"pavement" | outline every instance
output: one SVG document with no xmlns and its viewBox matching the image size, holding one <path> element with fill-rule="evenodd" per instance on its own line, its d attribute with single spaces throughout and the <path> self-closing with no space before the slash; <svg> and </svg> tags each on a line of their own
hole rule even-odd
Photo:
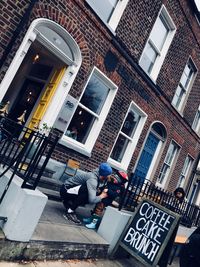
<svg viewBox="0 0 200 267">
<path fill-rule="evenodd" d="M 134 266 L 131 262 L 131 257 L 120 259 L 110 260 L 107 256 L 108 242 L 105 240 L 94 230 L 87 229 L 84 225 L 77 225 L 63 218 L 64 208 L 61 202 L 49 200 L 44 210 L 39 222 L 31 239 L 28 244 L 21 243 L 19 244 L 21 251 L 16 249 L 17 243 L 5 245 L 7 241 L 3 243 L 0 248 L 0 259 L 5 260 L 6 261 L 0 261 L 0 267 L 46 267 L 77 267 L 81 266 L 86 267 L 105 267 L 127 267 Z M 90 215 L 90 208 L 85 209 L 81 208 L 76 212 L 80 216 L 86 217 Z M 179 234 L 189 236 L 191 233 L 191 228 L 180 227 Z M 173 267 L 179 267 L 178 258 L 175 258 L 170 266 Z M 18 253 L 15 257 L 13 255 L 14 251 Z M 16 259 L 24 259 L 22 260 L 16 263 Z M 10 250 L 11 245 L 16 248 Z M 23 252 L 25 254 L 19 254 Z M 6 259 L 5 255 L 8 255 Z"/>
<path fill-rule="evenodd" d="M 44 261 L 26 262 L 17 263 L 11 262 L 13 263 L 7 262 L 0 262 L 0 267 L 134 267 L 130 259 L 124 259 L 120 260 L 81 260 L 83 261 L 77 260 L 69 260 L 63 261 L 59 260 L 55 261 Z M 178 261 L 178 257 L 173 261 L 172 265 L 169 265 L 169 267 L 179 267 Z M 196 267 L 198 266 L 193 266 Z"/>
</svg>

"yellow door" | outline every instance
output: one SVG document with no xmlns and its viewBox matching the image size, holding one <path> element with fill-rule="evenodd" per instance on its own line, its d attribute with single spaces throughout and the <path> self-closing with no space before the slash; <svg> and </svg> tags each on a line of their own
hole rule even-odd
<svg viewBox="0 0 200 267">
<path fill-rule="evenodd" d="M 51 102 L 52 98 L 54 95 L 58 85 L 60 81 L 63 76 L 66 69 L 66 67 L 63 67 L 65 68 L 55 70 L 55 71 L 41 98 L 37 107 L 29 123 L 28 128 L 33 129 L 38 128 L 39 124 L 45 113 L 50 102 Z"/>
</svg>

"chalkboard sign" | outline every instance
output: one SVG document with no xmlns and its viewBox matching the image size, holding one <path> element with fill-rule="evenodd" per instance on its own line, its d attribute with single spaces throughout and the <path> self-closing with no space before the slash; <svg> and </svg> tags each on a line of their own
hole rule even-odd
<svg viewBox="0 0 200 267">
<path fill-rule="evenodd" d="M 174 239 L 174 231 L 177 230 L 177 225 L 179 221 L 180 216 L 174 213 L 160 205 L 149 200 L 144 200 L 140 203 L 131 220 L 123 232 L 118 243 L 117 247 L 121 246 L 123 248 L 129 253 L 146 266 L 156 266 L 158 262 L 161 257 L 164 250 L 170 240 L 172 235 Z"/>
</svg>

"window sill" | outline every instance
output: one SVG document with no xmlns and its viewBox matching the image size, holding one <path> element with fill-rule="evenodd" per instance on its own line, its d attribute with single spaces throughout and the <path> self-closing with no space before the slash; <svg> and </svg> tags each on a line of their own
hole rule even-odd
<svg viewBox="0 0 200 267">
<path fill-rule="evenodd" d="M 156 86 L 157 85 L 156 81 L 159 74 L 159 72 L 156 78 L 155 80 L 151 75 L 151 73 L 150 75 L 147 71 L 146 72 L 140 64 L 140 60 L 139 63 L 139 65 L 141 69 L 142 69 L 144 73 L 147 77 L 150 81 L 151 80 L 152 83 Z"/>
<path fill-rule="evenodd" d="M 125 171 L 127 171 L 127 167 L 129 166 L 125 166 L 125 165 L 110 158 L 109 157 L 107 161 L 111 166 L 111 167 L 115 169 L 119 169 Z"/>
<path fill-rule="evenodd" d="M 183 117 L 183 111 L 177 109 L 176 106 L 171 103 L 171 104 L 178 114 L 182 117 Z"/>
<path fill-rule="evenodd" d="M 63 137 L 59 140 L 59 144 L 71 149 L 80 153 L 81 154 L 85 155 L 86 156 L 91 157 L 91 152 L 90 150 L 85 148 L 82 144 L 76 141 L 66 140 L 65 137 Z"/>
</svg>

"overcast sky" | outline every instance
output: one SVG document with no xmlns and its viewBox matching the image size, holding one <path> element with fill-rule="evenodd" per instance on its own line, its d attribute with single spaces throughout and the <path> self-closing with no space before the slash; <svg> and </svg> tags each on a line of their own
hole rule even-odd
<svg viewBox="0 0 200 267">
<path fill-rule="evenodd" d="M 200 13 L 200 0 L 195 0 L 195 2 Z"/>
</svg>

